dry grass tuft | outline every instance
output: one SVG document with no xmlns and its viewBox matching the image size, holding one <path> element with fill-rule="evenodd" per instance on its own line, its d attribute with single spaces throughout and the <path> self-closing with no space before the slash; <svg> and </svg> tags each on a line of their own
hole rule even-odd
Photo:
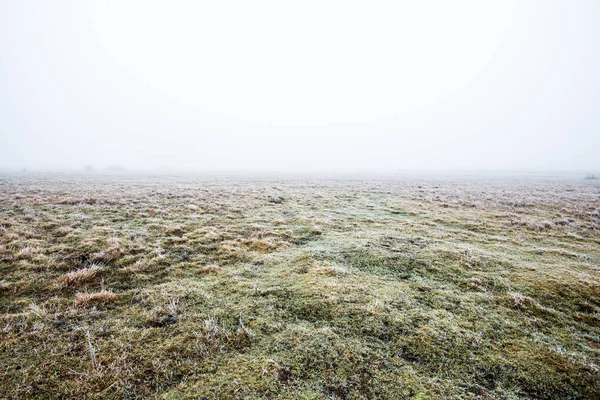
<svg viewBox="0 0 600 400">
<path fill-rule="evenodd" d="M 41 318 L 45 317 L 47 314 L 47 312 L 43 305 L 42 307 L 34 302 L 29 303 L 29 311 L 38 317 Z"/>
<path fill-rule="evenodd" d="M 267 237 L 269 238 L 257 239 L 251 238 L 243 242 L 248 250 L 257 252 L 262 253 L 268 253 L 288 247 L 290 245 L 287 241 L 274 237 Z"/>
<path fill-rule="evenodd" d="M 115 247 L 119 247 L 121 243 L 121 241 L 118 237 L 114 236 L 107 239 L 106 242 L 109 246 Z"/>
<path fill-rule="evenodd" d="M 28 258 L 34 255 L 38 250 L 37 248 L 30 246 L 28 246 L 22 249 L 17 253 L 17 257 L 20 258 Z"/>
<path fill-rule="evenodd" d="M 121 271 L 130 273 L 139 271 L 144 269 L 147 267 L 147 263 L 143 260 L 139 260 L 134 263 L 126 267 L 121 268 Z"/>
<path fill-rule="evenodd" d="M 579 256 L 578 255 L 572 252 L 562 249 L 543 249 L 542 252 L 544 253 L 569 257 L 573 258 L 577 258 Z"/>
<path fill-rule="evenodd" d="M 78 286 L 91 281 L 97 276 L 99 272 L 99 268 L 96 266 L 90 266 L 92 267 L 85 268 L 70 272 L 61 276 L 59 279 L 61 283 L 70 286 Z"/>
<path fill-rule="evenodd" d="M 91 259 L 97 262 L 104 263 L 109 263 L 119 258 L 123 253 L 121 249 L 117 248 L 111 248 L 111 249 L 100 251 L 92 254 Z"/>
<path fill-rule="evenodd" d="M 339 268 L 328 266 L 324 266 L 326 267 L 314 268 L 316 269 L 311 269 L 310 272 L 317 275 L 332 276 L 345 275 L 347 272 Z"/>
<path fill-rule="evenodd" d="M 175 225 L 177 226 L 168 227 L 164 229 L 164 232 L 167 234 L 180 236 L 184 234 L 185 230 L 184 229 L 181 225 Z"/>
<path fill-rule="evenodd" d="M 9 291 L 11 287 L 11 284 L 5 280 L 0 280 L 0 293 L 4 293 Z"/>
<path fill-rule="evenodd" d="M 217 272 L 222 268 L 216 264 L 212 264 L 206 266 L 201 269 L 201 272 L 206 274 L 208 273 L 212 273 Z"/>
<path fill-rule="evenodd" d="M 117 299 L 117 295 L 111 291 L 105 290 L 101 290 L 103 291 L 93 293 L 85 292 L 75 293 L 75 306 L 87 306 L 98 303 L 102 303 L 103 304 L 115 301 Z"/>
</svg>

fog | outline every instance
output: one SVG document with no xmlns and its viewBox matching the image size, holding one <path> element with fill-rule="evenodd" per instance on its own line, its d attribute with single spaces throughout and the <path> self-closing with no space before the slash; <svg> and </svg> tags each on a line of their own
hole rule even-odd
<svg viewBox="0 0 600 400">
<path fill-rule="evenodd" d="M 98 169 L 117 164 L 131 170 L 161 168 L 206 171 L 297 171 L 506 170 L 600 170 L 600 1 L 360 1 L 62 1 L 0 0 L 0 169 L 82 168 L 86 164 Z"/>
</svg>

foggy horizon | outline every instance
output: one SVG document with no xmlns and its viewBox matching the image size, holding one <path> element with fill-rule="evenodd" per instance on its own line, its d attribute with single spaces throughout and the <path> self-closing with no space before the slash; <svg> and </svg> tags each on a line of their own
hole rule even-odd
<svg viewBox="0 0 600 400">
<path fill-rule="evenodd" d="M 0 1 L 0 170 L 83 170 L 87 164 L 97 172 L 118 164 L 128 171 L 155 170 L 209 172 L 361 173 L 419 171 L 600 171 L 600 76 L 600 1 L 422 2 L 418 3 L 315 1 L 289 4 L 273 1 L 248 2 L 80 2 Z"/>
</svg>

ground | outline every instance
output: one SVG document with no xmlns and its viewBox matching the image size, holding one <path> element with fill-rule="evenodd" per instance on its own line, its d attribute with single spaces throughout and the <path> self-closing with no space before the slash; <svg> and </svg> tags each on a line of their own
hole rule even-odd
<svg viewBox="0 0 600 400">
<path fill-rule="evenodd" d="M 490 177 L 393 176 L 374 178 L 253 178 L 205 176 L 116 174 L 2 174 L 0 178 L 0 398 L 11 398 L 310 399 L 600 399 L 600 182 L 579 177 Z"/>
</svg>

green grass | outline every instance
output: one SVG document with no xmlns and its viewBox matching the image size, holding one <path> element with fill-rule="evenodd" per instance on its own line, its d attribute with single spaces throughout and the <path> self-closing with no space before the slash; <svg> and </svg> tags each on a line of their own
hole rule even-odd
<svg viewBox="0 0 600 400">
<path fill-rule="evenodd" d="M 462 180 L 457 182 L 424 180 L 222 180 L 192 177 L 23 175 L 0 175 L 0 398 L 144 398 L 353 399 L 357 398 L 424 399 L 595 399 L 600 397 L 600 217 L 600 185 L 590 180 L 544 182 L 540 181 Z M 268 201 L 275 194 L 286 198 L 281 205 Z"/>
</svg>

